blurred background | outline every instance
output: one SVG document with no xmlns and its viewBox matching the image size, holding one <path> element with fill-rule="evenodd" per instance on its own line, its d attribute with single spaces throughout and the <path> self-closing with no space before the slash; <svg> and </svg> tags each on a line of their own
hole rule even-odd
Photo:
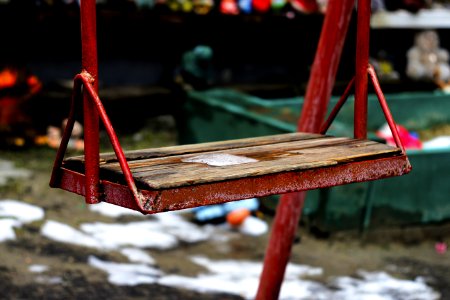
<svg viewBox="0 0 450 300">
<path fill-rule="evenodd" d="M 69 109 L 73 77 L 81 70 L 80 16 L 78 0 L 0 0 L 0 26 L 3 30 L 0 46 L 0 295 L 5 299 L 145 299 L 253 299 L 278 200 L 276 196 L 193 210 L 146 216 L 106 204 L 87 206 L 81 197 L 48 187 L 49 177 Z M 328 1 L 324 0 L 97 0 L 97 23 L 100 96 L 124 149 L 129 150 L 295 132 Z M 450 2 L 430 0 L 372 0 L 370 59 L 375 68 L 413 166 L 413 172 L 407 176 L 313 191 L 308 194 L 280 299 L 450 299 L 450 262 L 447 250 L 450 234 L 450 93 Z M 354 73 L 356 14 L 354 10 L 351 20 L 331 101 L 336 102 Z M 369 137 L 378 141 L 393 142 L 376 99 L 369 88 Z M 351 136 L 353 131 L 353 107 L 351 98 L 331 128 L 330 134 Z M 69 143 L 68 155 L 81 155 L 83 150 L 83 122 L 80 118 Z M 101 151 L 112 151 L 105 132 L 101 131 Z"/>
</svg>

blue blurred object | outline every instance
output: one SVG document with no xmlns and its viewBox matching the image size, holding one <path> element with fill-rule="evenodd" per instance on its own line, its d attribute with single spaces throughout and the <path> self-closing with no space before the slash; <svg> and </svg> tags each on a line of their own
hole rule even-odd
<svg viewBox="0 0 450 300">
<path fill-rule="evenodd" d="M 243 13 L 247 14 L 251 13 L 252 9 L 252 0 L 238 0 L 238 4 L 239 8 Z"/>
<path fill-rule="evenodd" d="M 255 197 L 251 199 L 243 200 L 231 202 L 228 202 L 224 204 L 204 206 L 195 208 L 193 210 L 194 215 L 196 220 L 200 222 L 207 222 L 215 219 L 224 218 L 230 212 L 234 210 L 242 208 L 246 208 L 251 211 L 256 211 L 259 207 L 259 201 Z"/>
</svg>

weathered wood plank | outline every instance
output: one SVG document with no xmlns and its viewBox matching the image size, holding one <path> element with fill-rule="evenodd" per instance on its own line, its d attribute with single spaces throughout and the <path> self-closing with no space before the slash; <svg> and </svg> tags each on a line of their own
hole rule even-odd
<svg viewBox="0 0 450 300">
<path fill-rule="evenodd" d="M 166 157 L 153 158 L 130 161 L 128 164 L 131 170 L 143 168 L 150 168 L 157 165 L 170 163 L 176 161 L 178 161 L 192 157 L 201 153 L 222 153 L 224 152 L 235 155 L 244 155 L 253 157 L 256 159 L 263 159 L 264 156 L 271 155 L 275 153 L 282 153 L 291 150 L 296 149 L 315 148 L 320 147 L 320 148 L 343 143 L 348 144 L 354 141 L 348 138 L 325 137 L 320 139 L 312 139 L 297 141 L 282 142 L 273 144 L 257 145 L 251 145 L 244 147 L 223 149 L 219 150 L 211 150 L 207 147 L 203 147 L 203 151 L 179 155 L 174 155 Z M 120 170 L 120 165 L 116 162 L 105 164 L 101 166 L 111 170 Z"/>
<path fill-rule="evenodd" d="M 299 170 L 303 170 L 321 167 L 325 167 L 357 160 L 362 158 L 375 157 L 385 154 L 391 154 L 396 152 L 389 149 L 374 149 L 368 154 L 365 148 L 353 148 L 355 151 L 348 152 L 348 148 L 344 149 L 335 148 L 330 151 L 318 153 L 317 151 L 305 150 L 299 153 L 292 153 L 286 156 L 279 157 L 275 157 L 271 160 L 258 161 L 253 163 L 247 163 L 236 165 L 218 167 L 202 163 L 185 163 L 169 164 L 161 167 L 154 171 L 150 170 L 134 173 L 135 177 L 149 186 L 156 189 L 170 188 L 187 185 L 221 181 L 269 174 Z"/>
<path fill-rule="evenodd" d="M 301 143 L 295 142 L 218 151 L 210 151 L 199 154 L 199 153 L 146 160 L 142 165 L 136 164 L 132 170 L 134 177 L 140 182 L 145 184 L 154 189 L 171 188 L 195 184 L 228 180 L 244 177 L 256 176 L 298 170 L 302 170 L 330 166 L 355 160 L 368 159 L 389 154 L 393 155 L 401 153 L 399 149 L 391 147 L 371 141 L 364 141 L 341 138 L 330 140 L 323 139 L 323 144 L 312 143 L 313 147 L 302 147 Z M 253 159 L 257 161 L 246 163 L 223 166 L 214 166 L 206 163 L 186 162 L 186 160 L 203 156 L 222 155 L 224 154 Z M 102 170 L 121 175 L 120 169 L 116 164 L 102 165 Z"/>
<path fill-rule="evenodd" d="M 127 161 L 140 160 L 148 158 L 164 157 L 168 156 L 202 152 L 206 149 L 210 151 L 239 148 L 258 145 L 274 144 L 293 141 L 313 139 L 320 139 L 328 136 L 323 135 L 308 133 L 291 133 L 287 134 L 283 134 L 268 136 L 222 141 L 197 144 L 184 145 L 154 148 L 130 151 L 126 151 Z M 114 153 L 105 153 L 100 155 L 100 163 L 103 164 L 117 161 L 116 157 Z M 84 156 L 77 156 L 75 157 L 67 158 L 66 161 L 80 161 L 84 163 Z"/>
<path fill-rule="evenodd" d="M 199 184 L 224 181 L 247 177 L 253 177 L 284 172 L 299 171 L 323 167 L 328 167 L 354 161 L 369 160 L 386 156 L 394 156 L 402 154 L 400 149 L 367 140 L 358 140 L 347 138 L 326 136 L 314 134 L 296 133 L 263 137 L 190 145 L 177 146 L 126 152 L 129 165 L 137 184 L 152 189 L 167 189 Z M 101 174 L 103 179 L 119 182 L 123 180 L 123 174 L 114 156 L 108 154 L 102 155 Z M 66 166 L 75 170 L 83 170 L 84 157 L 76 157 L 66 161 Z"/>
</svg>

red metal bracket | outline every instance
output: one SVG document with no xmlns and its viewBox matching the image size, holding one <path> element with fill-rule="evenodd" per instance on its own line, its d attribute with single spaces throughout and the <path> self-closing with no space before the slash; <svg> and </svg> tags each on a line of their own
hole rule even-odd
<svg viewBox="0 0 450 300">
<path fill-rule="evenodd" d="M 83 72 L 75 76 L 74 83 L 71 106 L 68 119 L 56 157 L 53 168 L 50 183 L 50 187 L 58 187 L 61 177 L 61 170 L 65 153 L 73 128 L 75 121 L 75 112 L 77 107 L 77 103 L 81 103 L 82 94 L 85 94 L 84 99 L 89 99 L 94 106 L 105 128 L 116 155 L 125 178 L 126 183 L 133 196 L 135 203 L 141 212 L 146 212 L 144 208 L 150 204 L 143 204 L 146 198 L 138 191 L 131 172 L 116 134 L 110 121 L 107 115 L 103 105 L 92 84 L 93 79 L 88 72 Z M 90 187 L 90 183 L 95 182 L 98 186 L 100 182 L 98 175 L 86 173 L 85 190 L 88 191 Z M 87 203 L 92 203 L 87 191 L 85 197 Z M 85 159 L 87 165 L 87 156 L 90 154 L 85 152 Z M 97 168 L 99 167 L 97 163 Z"/>
<path fill-rule="evenodd" d="M 385 97 L 380 86 L 376 73 L 372 65 L 368 64 L 367 73 L 374 87 L 376 95 L 381 107 L 384 114 L 386 120 L 391 131 L 395 142 L 398 148 L 402 149 L 402 154 L 406 154 L 404 146 L 399 136 L 398 130 L 388 105 Z M 347 86 L 343 94 L 339 100 L 336 104 L 329 116 L 322 126 L 320 130 L 320 134 L 325 134 L 334 120 L 337 115 L 347 100 L 350 93 L 355 84 L 355 78 L 354 76 Z"/>
</svg>

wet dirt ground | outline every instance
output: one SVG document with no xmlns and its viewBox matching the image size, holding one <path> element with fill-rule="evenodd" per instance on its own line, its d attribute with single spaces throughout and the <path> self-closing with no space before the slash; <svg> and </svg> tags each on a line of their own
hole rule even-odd
<svg viewBox="0 0 450 300">
<path fill-rule="evenodd" d="M 127 263 L 126 257 L 115 251 L 105 251 L 53 241 L 39 234 L 44 221 L 36 221 L 15 229 L 16 239 L 0 243 L 0 299 L 241 299 L 236 295 L 199 293 L 183 289 L 163 286 L 156 284 L 142 284 L 135 286 L 120 286 L 109 283 L 105 273 L 86 264 L 89 256 L 93 255 L 104 260 Z M 322 268 L 324 273 L 313 280 L 326 283 L 328 278 L 335 276 L 355 276 L 359 270 L 374 271 L 384 271 L 399 278 L 412 279 L 422 276 L 430 286 L 441 295 L 441 299 L 450 299 L 450 264 L 449 253 L 439 254 L 434 250 L 436 232 L 449 242 L 449 225 L 442 224 L 430 228 L 397 228 L 393 230 L 381 230 L 370 232 L 365 237 L 352 233 L 340 233 L 324 239 L 315 237 L 305 227 L 299 226 L 298 238 L 293 247 L 291 262 Z M 30 178 L 8 180 L 6 185 L 0 186 L 0 199 L 13 199 L 39 206 L 45 210 L 45 218 L 62 222 L 75 227 L 87 222 L 112 222 L 111 218 L 103 216 L 89 210 L 81 197 L 59 190 L 49 188 L 48 184 L 52 162 L 55 154 L 54 150 L 43 147 L 18 150 L 0 150 L 0 158 L 14 162 L 16 167 L 31 170 Z M 187 257 L 200 254 L 213 259 L 242 259 L 262 262 L 269 234 L 253 237 L 231 233 L 226 243 L 211 240 L 192 244 L 184 243 L 171 250 L 151 250 L 158 268 L 167 274 L 194 275 L 202 271 L 201 267 L 192 263 Z M 158 126 L 153 126 L 149 133 L 145 131 L 122 139 L 127 149 L 174 144 L 175 132 L 163 130 Z M 49 271 L 37 274 L 29 271 L 29 265 L 40 264 L 49 266 Z M 138 217 L 122 216 L 113 221 L 131 221 Z M 270 224 L 273 217 L 264 214 L 263 219 Z M 52 278 L 58 278 L 57 282 L 51 283 Z"/>
</svg>

